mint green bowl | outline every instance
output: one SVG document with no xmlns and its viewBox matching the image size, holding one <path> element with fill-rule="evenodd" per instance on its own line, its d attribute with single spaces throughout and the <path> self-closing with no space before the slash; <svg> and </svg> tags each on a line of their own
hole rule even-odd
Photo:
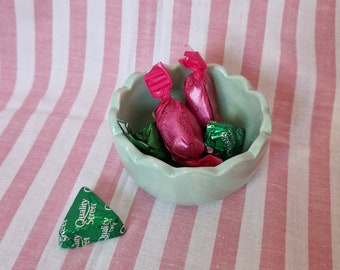
<svg viewBox="0 0 340 270">
<path fill-rule="evenodd" d="M 113 93 L 109 114 L 109 118 L 114 144 L 123 165 L 134 181 L 144 190 L 158 199 L 172 203 L 183 205 L 200 205 L 223 199 L 240 188 L 249 180 L 259 164 L 268 146 L 271 133 L 271 118 L 268 105 L 263 95 L 259 92 L 254 90 L 247 80 L 241 76 L 230 75 L 221 65 L 211 64 L 208 70 L 215 84 L 219 111 L 224 121 L 244 128 L 246 132 L 245 140 L 242 153 L 227 160 L 215 167 L 173 167 L 151 156 L 143 154 L 125 137 L 117 123 L 117 118 L 127 121 L 132 130 L 136 131 L 153 121 L 152 113 L 158 103 L 157 99 L 152 98 L 145 85 L 143 77 L 144 73 L 137 72 L 129 76 L 124 85 Z M 188 71 L 179 65 L 167 66 L 173 82 L 172 96 L 183 101 L 183 91 L 184 79 L 188 75 Z"/>
</svg>

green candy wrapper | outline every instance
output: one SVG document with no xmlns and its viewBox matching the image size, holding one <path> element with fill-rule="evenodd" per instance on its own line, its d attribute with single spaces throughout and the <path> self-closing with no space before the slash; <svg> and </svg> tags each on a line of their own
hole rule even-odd
<svg viewBox="0 0 340 270">
<path fill-rule="evenodd" d="M 234 126 L 226 123 L 222 123 L 214 121 L 210 121 L 207 125 L 205 136 L 205 142 L 209 152 L 213 154 L 218 156 L 224 160 L 225 160 L 238 154 L 241 153 L 244 141 L 245 133 L 244 129 L 239 127 Z"/>
<path fill-rule="evenodd" d="M 59 233 L 59 246 L 62 248 L 76 248 L 96 242 L 105 240 L 120 236 L 126 233 L 126 228 L 120 219 L 110 207 L 105 204 L 102 200 L 87 187 L 82 187 L 78 193 L 61 226 Z"/>
<path fill-rule="evenodd" d="M 166 162 L 173 165 L 173 161 L 169 152 L 165 147 L 165 146 L 158 130 L 155 122 L 153 122 L 138 131 L 134 133 L 132 131 L 129 127 L 127 122 L 122 120 L 116 120 L 122 130 L 124 134 L 139 150 L 145 154 L 150 155 Z"/>
</svg>

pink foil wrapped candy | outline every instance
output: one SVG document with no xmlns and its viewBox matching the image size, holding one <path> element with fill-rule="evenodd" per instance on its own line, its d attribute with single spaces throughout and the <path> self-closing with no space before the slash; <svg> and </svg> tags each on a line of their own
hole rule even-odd
<svg viewBox="0 0 340 270">
<path fill-rule="evenodd" d="M 173 158 L 179 165 L 196 167 L 201 166 L 216 166 L 222 162 L 222 159 L 205 153 L 205 145 L 203 140 L 202 131 L 199 124 L 194 116 L 186 106 L 179 101 L 171 97 L 170 92 L 172 85 L 172 81 L 168 72 L 162 63 L 157 63 L 144 77 L 145 82 L 151 94 L 155 98 L 159 98 L 160 102 L 156 108 L 154 114 L 156 121 L 156 125 L 161 135 L 165 145 L 170 152 Z"/>
<path fill-rule="evenodd" d="M 183 59 L 179 59 L 180 64 L 186 68 L 192 70 L 193 72 L 185 78 L 184 89 L 185 101 L 187 106 L 194 115 L 199 123 L 202 129 L 205 129 L 208 122 L 213 120 L 217 121 L 221 121 L 221 118 L 218 112 L 215 89 L 214 84 L 210 76 L 207 72 L 207 66 L 205 62 L 198 52 L 192 51 L 185 51 Z"/>
<path fill-rule="evenodd" d="M 170 91 L 172 87 L 172 81 L 170 76 L 164 65 L 160 62 L 153 67 L 144 77 L 145 82 L 152 96 L 161 100 L 153 113 L 156 119 L 156 125 L 163 139 L 165 145 L 172 155 L 173 159 L 180 164 L 183 165 L 185 160 L 198 160 L 204 152 L 205 148 L 201 129 L 196 119 L 186 106 L 178 100 L 171 98 Z"/>
</svg>

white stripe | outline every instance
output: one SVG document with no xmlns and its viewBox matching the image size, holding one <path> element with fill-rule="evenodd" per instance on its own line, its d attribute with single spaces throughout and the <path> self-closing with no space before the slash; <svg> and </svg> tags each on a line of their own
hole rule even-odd
<svg viewBox="0 0 340 270">
<path fill-rule="evenodd" d="M 169 54 L 171 47 L 172 22 L 173 6 L 173 0 L 167 1 L 157 1 L 157 14 L 155 31 L 154 52 L 153 59 L 153 63 L 162 62 L 168 64 L 169 62 Z"/>
<path fill-rule="evenodd" d="M 330 137 L 330 181 L 331 203 L 331 218 L 332 240 L 332 246 L 333 270 L 340 266 L 340 257 L 337 255 L 340 254 L 340 184 L 340 171 L 339 167 L 340 155 L 339 149 L 340 149 L 340 81 L 340 50 L 339 46 L 340 42 L 340 28 L 335 26 L 336 47 L 335 45 L 336 53 L 336 90 L 334 102 L 331 130 Z M 337 0 L 335 13 L 336 19 L 336 26 L 340 26 L 340 4 Z"/>
<path fill-rule="evenodd" d="M 285 265 L 286 269 L 305 269 L 309 262 L 308 255 L 308 193 L 309 171 L 310 145 L 310 134 L 313 109 L 316 81 L 315 38 L 315 23 L 316 1 L 304 0 L 300 0 L 299 10 L 298 10 L 296 43 L 297 47 L 297 78 L 292 113 L 289 154 L 288 167 L 287 200 L 286 229 L 286 248 Z M 297 153 L 296 149 L 300 149 Z"/>
<path fill-rule="evenodd" d="M 80 173 L 62 212 L 51 235 L 37 267 L 37 269 L 60 269 L 67 254 L 66 250 L 58 248 L 58 235 L 61 224 L 81 187 L 86 186 L 93 189 L 101 174 L 103 168 L 108 157 L 111 145 L 110 135 L 107 131 L 107 124 L 104 120 L 99 128 L 97 135 L 92 145 L 83 167 Z M 52 252 L 57 259 L 51 265 L 51 254 Z M 59 167 L 59 171 L 56 175 L 63 169 Z M 50 182 L 55 183 L 55 180 Z"/>
<path fill-rule="evenodd" d="M 122 18 L 119 62 L 118 73 L 116 84 L 116 89 L 123 86 L 125 81 L 131 73 L 135 72 L 136 53 L 138 30 L 138 24 L 139 4 L 137 0 L 132 1 L 122 1 Z M 118 183 L 113 197 L 110 206 L 117 214 L 124 223 L 132 206 L 132 204 L 138 187 L 124 169 L 123 172 Z M 107 259 L 112 257 L 116 249 L 119 239 L 112 239 L 114 240 L 100 242 L 94 245 L 87 263 L 86 269 L 93 269 L 93 265 L 96 265 L 97 269 L 108 269 L 111 261 Z M 111 29 L 107 29 L 108 32 Z"/>
<path fill-rule="evenodd" d="M 15 0 L 15 10 L 17 46 L 16 50 L 17 54 L 17 59 L 16 82 L 14 91 L 6 106 L 6 113 L 1 115 L 0 128 L 0 134 L 1 134 L 10 121 L 17 109 L 21 107 L 24 101 L 31 89 L 34 76 L 35 52 L 35 40 L 34 9 L 34 5 L 33 1 L 21 0 Z"/>
<path fill-rule="evenodd" d="M 86 27 L 87 31 L 86 49 L 84 73 L 80 92 L 71 109 L 69 117 L 79 117 L 82 119 L 86 118 L 93 101 L 98 91 L 101 78 L 104 51 L 105 31 L 105 1 L 95 2 L 94 4 L 93 0 L 87 0 L 87 23 Z"/>
<path fill-rule="evenodd" d="M 280 58 L 281 44 L 280 45 L 281 33 L 281 28 L 284 6 L 285 0 L 279 0 L 277 1 L 268 1 L 267 10 L 267 16 L 266 21 L 264 41 L 263 45 L 262 54 L 260 74 L 258 84 L 258 90 L 264 94 L 267 100 L 271 113 L 273 110 L 275 96 Z"/>
<path fill-rule="evenodd" d="M 129 75 L 135 72 L 136 53 L 138 32 L 139 0 L 132 0 L 130 1 L 122 1 L 122 14 L 121 33 L 119 66 L 118 68 L 120 75 L 117 79 L 117 85 L 122 86 Z"/>
<path fill-rule="evenodd" d="M 162 258 L 164 248 L 175 209 L 175 205 L 171 204 L 164 203 L 158 200 L 156 200 L 151 213 L 141 246 L 140 250 L 135 263 L 134 269 L 159 269 Z"/>
<path fill-rule="evenodd" d="M 258 170 L 246 187 L 246 191 L 243 215 L 242 220 L 235 269 L 258 269 L 260 264 L 261 250 L 262 239 L 263 221 L 265 205 L 266 182 L 268 170 L 269 149 L 268 149 Z M 279 1 L 268 1 L 266 23 L 260 73 L 258 85 L 258 89 L 266 96 L 270 108 L 273 108 L 274 98 L 277 80 L 280 57 L 280 34 L 284 5 L 284 0 Z"/>
<path fill-rule="evenodd" d="M 259 247 L 261 247 L 262 237 L 263 222 L 265 202 L 266 182 L 268 170 L 268 161 L 269 151 L 267 151 L 259 168 L 247 185 L 242 219 L 238 246 L 238 250 L 236 259 L 235 268 L 240 270 L 245 269 L 259 269 L 261 250 Z"/>
<path fill-rule="evenodd" d="M 204 59 L 205 56 L 206 49 L 208 30 L 209 25 L 210 5 L 210 1 L 193 0 L 191 6 L 191 10 L 189 38 L 189 44 L 194 50 L 199 52 Z"/>
<path fill-rule="evenodd" d="M 93 70 L 98 69 L 101 71 L 101 61 L 87 61 L 85 63 L 84 83 L 88 84 L 92 87 L 88 87 L 83 84 L 79 92 L 78 97 L 72 108 L 74 113 L 81 117 L 76 119 L 70 117 L 65 120 L 55 140 L 49 153 L 41 167 L 40 170 L 25 196 L 6 233 L 0 244 L 0 247 L 10 249 L 6 246 L 11 245 L 11 254 L 19 254 L 22 247 L 25 242 L 21 239 L 26 239 L 39 215 L 44 204 L 57 178 L 60 173 L 69 154 L 73 146 L 85 117 L 88 113 L 95 96 L 91 98 L 90 93 L 93 93 L 93 89 L 98 89 L 100 81 L 100 76 L 92 76 L 97 73 Z M 103 12 L 105 11 L 105 6 L 95 5 L 88 16 L 88 25 L 98 25 L 99 27 L 103 24 L 96 24 L 99 21 L 106 17 L 101 15 L 101 19 L 91 15 L 96 14 L 93 9 L 101 7 Z M 104 40 L 103 32 L 97 31 L 96 27 L 92 28 L 88 27 L 88 36 L 95 38 L 98 40 Z M 99 56 L 102 55 L 103 45 L 99 42 L 97 47 L 93 48 L 87 48 L 88 51 L 96 51 Z M 90 103 L 84 105 L 81 98 L 86 95 Z M 25 220 L 25 230 L 21 230 L 20 220 Z M 8 264 L 14 263 L 16 258 L 12 256 L 13 261 L 8 260 Z M 86 67 L 86 65 L 92 65 L 93 69 Z M 18 244 L 10 245 L 14 240 Z M 57 156 L 60 162 L 56 162 Z M 88 52 L 86 56 L 92 55 Z M 43 194 L 40 190 L 44 190 Z M 92 78 L 91 81 L 87 78 Z"/>
<path fill-rule="evenodd" d="M 222 201 L 218 201 L 213 203 L 205 205 L 199 207 L 196 215 L 188 251 L 185 265 L 185 269 L 209 269 L 214 249 L 215 240 L 216 236 L 220 212 L 222 205 Z"/>
<path fill-rule="evenodd" d="M 2 187 L 0 191 L 0 199 L 3 196 L 23 163 L 46 120 L 49 114 L 54 108 L 58 99 L 62 93 L 67 75 L 67 71 L 69 31 L 69 3 L 65 0 L 63 1 L 58 1 L 58 4 L 53 7 L 53 25 L 52 56 L 52 67 L 50 80 L 46 94 L 41 100 L 37 107 L 37 110 L 32 115 L 23 129 L 12 149 L 0 167 L 1 183 Z M 17 82 L 22 80 L 18 77 Z M 27 140 L 29 137 L 30 141 Z"/>
<path fill-rule="evenodd" d="M 226 37 L 224 59 L 223 65 L 227 68 L 227 70 L 234 74 L 239 74 L 241 73 L 243 54 L 244 50 L 247 27 L 250 0 L 244 0 L 241 2 L 238 0 L 231 0 L 229 8 L 228 25 Z"/>
<path fill-rule="evenodd" d="M 34 142 L 38 136 L 42 127 L 47 119 L 48 115 L 35 112 L 29 119 L 23 129 L 20 135 L 13 146 L 11 150 L 3 162 L 0 167 L 0 175 L 1 181 L 0 198 L 1 200 L 8 189 L 26 158 L 29 153 L 32 146 Z"/>
<path fill-rule="evenodd" d="M 64 87 L 67 76 L 67 72 L 69 52 L 68 48 L 69 44 L 69 22 L 70 24 L 69 15 L 70 12 L 69 3 L 67 0 L 60 0 L 57 5 L 54 0 L 52 3 L 52 49 L 52 63 L 51 76 L 49 82 L 48 88 L 44 96 L 38 105 L 37 110 L 38 111 L 49 113 L 54 109 L 56 102 L 61 95 Z"/>
<path fill-rule="evenodd" d="M 82 123 L 79 121 L 74 121 L 66 120 L 49 153 L 41 167 L 39 172 L 25 195 L 2 240 L 0 243 L 0 251 L 5 250 L 11 254 L 17 254 L 18 255 L 24 244 L 35 222 L 38 217 L 51 190 L 60 173 L 74 143 Z M 16 258 L 14 255 L 6 262 L 7 269 L 10 269 Z M 24 220 L 25 222 L 25 227 L 20 223 Z M 13 241 L 17 244 L 12 245 Z"/>
<path fill-rule="evenodd" d="M 125 223 L 133 202 L 137 191 L 138 187 L 132 179 L 124 169 L 123 172 L 118 183 L 117 187 L 111 202 L 110 206 L 116 213 L 121 219 L 123 223 Z M 117 238 L 97 243 L 93 247 L 91 254 L 89 258 L 85 269 L 92 270 L 94 265 L 98 269 L 108 269 L 111 263 L 111 259 L 117 247 L 120 238 Z M 127 225 L 127 234 L 129 229 Z"/>
<path fill-rule="evenodd" d="M 105 28 L 105 1 L 99 3 L 89 0 L 87 4 L 87 36 L 88 40 L 97 40 L 89 44 L 96 46 L 86 46 L 86 55 L 84 73 L 84 77 L 81 88 L 81 92 L 73 106 L 70 115 L 75 114 L 81 119 L 86 118 L 95 96 L 98 91 L 100 83 L 103 59 L 104 52 Z M 52 249 L 55 253 L 55 249 L 58 245 L 58 235 L 59 227 L 61 223 L 72 203 L 75 197 L 82 186 L 88 186 L 92 188 L 98 180 L 107 158 L 112 143 L 107 121 L 103 121 L 100 126 L 97 134 L 84 164 L 68 200 L 59 219 L 39 262 L 38 268 L 41 269 L 51 268 L 50 261 L 50 253 Z M 58 260 L 53 265 L 53 269 L 60 269 L 66 255 L 65 250 L 58 249 Z M 73 118 L 69 117 L 65 122 Z M 91 92 L 93 97 L 89 98 Z M 55 3 L 56 7 L 59 5 Z"/>
<path fill-rule="evenodd" d="M 152 211 L 149 218 L 148 225 L 145 230 L 141 245 L 135 264 L 134 269 L 158 269 L 162 258 L 164 248 L 175 209 L 175 205 L 168 204 L 155 199 Z M 170 1 L 158 1 L 157 12 L 157 18 L 155 36 L 154 55 L 153 59 L 154 63 L 161 61 L 166 64 L 169 63 L 171 42 L 172 26 L 173 2 L 172 0 Z"/>
</svg>

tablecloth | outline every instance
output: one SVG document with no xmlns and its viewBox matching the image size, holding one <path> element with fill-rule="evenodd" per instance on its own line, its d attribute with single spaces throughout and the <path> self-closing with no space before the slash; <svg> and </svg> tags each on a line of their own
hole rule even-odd
<svg viewBox="0 0 340 270">
<path fill-rule="evenodd" d="M 0 6 L 0 224 L 0 269 L 319 269 L 340 269 L 340 2 L 335 0 L 184 0 L 133 0 L 121 1 L 71 0 L 2 0 Z M 223 200 L 200 206 L 179 206 L 157 200 L 138 187 L 123 167 L 114 146 L 108 120 L 111 94 L 135 71 L 144 71 L 157 62 L 175 65 L 189 46 L 201 53 L 207 62 L 223 65 L 230 73 L 244 75 L 256 90 L 263 93 L 270 106 L 273 127 L 270 146 L 256 172 L 245 186 Z M 124 236 L 71 250 L 58 248 L 58 232 L 62 222 L 81 186 L 89 187 L 120 216 L 128 229 Z"/>
</svg>

